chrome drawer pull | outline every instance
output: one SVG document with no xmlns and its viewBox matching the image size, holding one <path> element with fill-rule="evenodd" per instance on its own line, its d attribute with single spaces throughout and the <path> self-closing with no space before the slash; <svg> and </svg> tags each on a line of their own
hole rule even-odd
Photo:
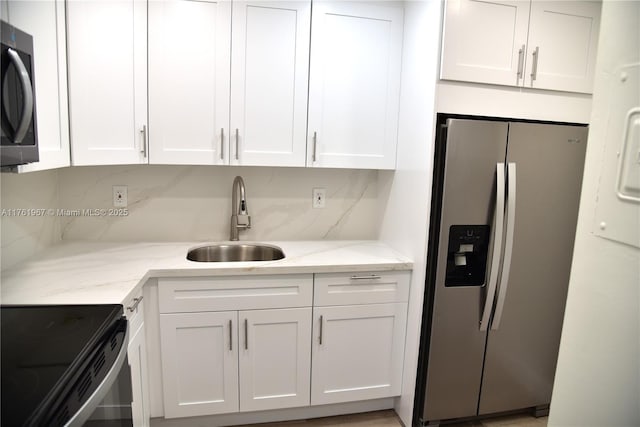
<svg viewBox="0 0 640 427">
<path fill-rule="evenodd" d="M 355 275 L 350 277 L 350 280 L 378 280 L 382 278 L 381 276 L 373 274 L 369 275 L 361 276 L 357 276 Z"/>
<path fill-rule="evenodd" d="M 127 307 L 128 312 L 132 312 L 136 311 L 138 306 L 143 299 L 142 295 L 140 298 L 135 298 L 134 297 L 132 306 Z"/>
</svg>

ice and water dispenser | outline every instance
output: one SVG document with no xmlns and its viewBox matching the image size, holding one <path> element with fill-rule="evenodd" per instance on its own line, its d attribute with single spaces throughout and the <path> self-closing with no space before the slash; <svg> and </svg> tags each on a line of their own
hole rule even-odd
<svg viewBox="0 0 640 427">
<path fill-rule="evenodd" d="M 466 286 L 480 286 L 484 285 L 488 252 L 490 228 L 488 225 L 451 225 L 449 231 L 447 262 L 445 281 L 445 287 Z"/>
</svg>

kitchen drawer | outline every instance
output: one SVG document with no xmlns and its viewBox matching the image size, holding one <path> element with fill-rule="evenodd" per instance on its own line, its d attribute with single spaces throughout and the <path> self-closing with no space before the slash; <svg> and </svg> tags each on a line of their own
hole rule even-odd
<svg viewBox="0 0 640 427">
<path fill-rule="evenodd" d="M 408 301 L 410 278 L 411 271 L 401 271 L 379 272 L 372 272 L 315 274 L 314 282 L 314 306 L 321 306 L 402 302 Z"/>
<path fill-rule="evenodd" d="M 304 307 L 312 305 L 313 285 L 313 276 L 311 274 L 299 275 L 228 276 L 213 278 L 158 278 L 159 303 L 160 313 L 170 313 L 278 308 Z"/>
</svg>

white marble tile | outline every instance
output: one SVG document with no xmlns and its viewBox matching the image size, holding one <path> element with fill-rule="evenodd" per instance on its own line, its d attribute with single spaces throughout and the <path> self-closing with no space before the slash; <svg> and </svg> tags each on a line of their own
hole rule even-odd
<svg viewBox="0 0 640 427">
<path fill-rule="evenodd" d="M 229 239 L 229 220 L 231 213 L 231 186 L 235 175 L 241 175 L 245 181 L 252 229 L 241 233 L 241 240 L 376 239 L 383 205 L 378 196 L 377 171 L 365 170 L 282 168 L 136 165 L 138 166 L 80 167 L 62 170 L 60 174 L 60 207 L 71 210 L 111 208 L 112 185 L 128 185 L 129 213 L 127 217 L 61 217 L 62 240 L 133 241 L 182 241 L 187 240 L 208 241 Z M 313 187 L 324 187 L 327 191 L 326 209 L 313 209 L 311 205 Z"/>
<path fill-rule="evenodd" d="M 0 177 L 1 186 L 0 199 L 0 209 L 2 209 L 0 238 L 1 246 L 1 268 L 5 269 L 33 255 L 54 244 L 60 240 L 60 231 L 58 217 L 47 210 L 57 208 L 58 198 L 58 170 L 20 174 L 2 173 Z"/>
</svg>

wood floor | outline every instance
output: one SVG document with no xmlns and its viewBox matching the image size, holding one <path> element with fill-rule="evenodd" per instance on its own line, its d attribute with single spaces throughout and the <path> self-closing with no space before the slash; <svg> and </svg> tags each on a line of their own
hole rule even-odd
<svg viewBox="0 0 640 427">
<path fill-rule="evenodd" d="M 354 427 L 403 427 L 403 425 L 393 410 L 386 410 L 361 414 L 340 416 L 295 421 L 248 425 L 240 427 Z M 446 425 L 446 427 L 547 427 L 547 417 L 536 418 L 527 414 L 521 415 L 513 415 L 495 418 Z"/>
</svg>

